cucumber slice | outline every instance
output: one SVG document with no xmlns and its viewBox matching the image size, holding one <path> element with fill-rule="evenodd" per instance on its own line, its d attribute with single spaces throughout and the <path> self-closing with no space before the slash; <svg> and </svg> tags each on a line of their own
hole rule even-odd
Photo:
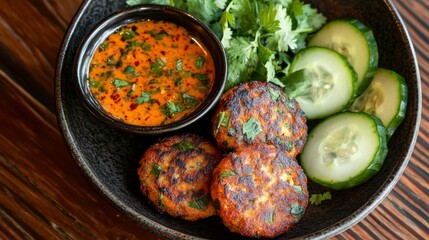
<svg viewBox="0 0 429 240">
<path fill-rule="evenodd" d="M 300 158 L 301 165 L 309 179 L 322 185 L 335 189 L 342 189 L 349 188 L 364 183 L 377 173 L 381 167 L 387 154 L 387 150 L 386 130 L 381 121 L 375 116 L 360 112 L 342 112 L 325 119 L 316 126 L 310 133 Z"/>
<path fill-rule="evenodd" d="M 358 77 L 358 93 L 362 93 L 366 88 L 370 82 L 378 66 L 379 57 L 377 44 L 373 34 L 372 30 L 356 19 L 337 19 L 329 22 L 316 33 L 308 42 L 308 46 L 321 46 L 330 48 L 345 56 L 357 73 Z"/>
<path fill-rule="evenodd" d="M 308 119 L 319 119 L 331 115 L 344 109 L 350 105 L 356 96 L 357 78 L 356 73 L 353 68 L 342 55 L 328 48 L 320 47 L 309 47 L 299 51 L 292 61 L 289 71 L 290 75 L 284 79 L 285 85 L 285 91 L 289 97 L 296 99 L 305 113 Z"/>
<path fill-rule="evenodd" d="M 380 118 L 384 125 L 387 129 L 388 139 L 392 136 L 394 132 L 401 123 L 405 117 L 407 105 L 408 87 L 403 77 L 395 72 L 390 70 L 379 68 L 376 72 L 373 79 L 368 87 L 353 103 L 348 110 L 356 112 L 364 112 L 375 115 Z"/>
</svg>

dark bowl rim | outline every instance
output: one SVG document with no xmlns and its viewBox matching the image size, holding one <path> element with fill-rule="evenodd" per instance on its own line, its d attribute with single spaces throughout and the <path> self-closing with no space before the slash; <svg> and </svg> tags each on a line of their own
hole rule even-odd
<svg viewBox="0 0 429 240">
<path fill-rule="evenodd" d="M 220 41 L 215 34 L 203 21 L 180 9 L 170 6 L 154 4 L 141 4 L 139 5 L 118 10 L 106 16 L 100 20 L 85 34 L 76 51 L 73 62 L 73 74 L 72 78 L 75 89 L 86 108 L 93 116 L 112 127 L 120 129 L 126 132 L 143 135 L 153 135 L 176 131 L 192 124 L 199 120 L 211 110 L 215 105 L 224 91 L 228 69 L 225 50 Z M 135 15 L 153 14 L 158 12 L 162 12 L 162 14 L 157 15 L 155 20 L 167 20 L 171 17 L 182 17 L 183 21 L 203 31 L 204 35 L 203 39 L 209 39 L 215 47 L 216 51 L 209 51 L 211 54 L 215 63 L 216 70 L 215 81 L 206 98 L 199 106 L 190 113 L 181 119 L 172 123 L 158 126 L 143 126 L 128 124 L 112 117 L 105 111 L 101 107 L 89 91 L 85 83 L 83 73 L 86 72 L 86 68 L 89 63 L 85 63 L 85 59 L 92 55 L 98 44 L 103 39 L 117 28 L 129 23 L 154 18 L 140 16 Z M 209 44 L 205 43 L 206 47 Z"/>
<path fill-rule="evenodd" d="M 95 190 L 108 199 L 111 204 L 134 222 L 138 224 L 143 228 L 160 236 L 170 239 L 203 239 L 177 231 L 153 221 L 130 209 L 122 202 L 107 188 L 98 180 L 95 174 L 79 153 L 79 148 L 74 141 L 74 136 L 67 123 L 67 117 L 62 105 L 63 97 L 61 91 L 61 73 L 64 67 L 63 63 L 67 49 L 70 48 L 70 40 L 77 27 L 77 20 L 83 16 L 85 11 L 93 0 L 84 0 L 72 20 L 64 36 L 57 60 L 57 66 L 55 72 L 55 97 L 57 121 L 61 131 L 64 140 L 75 161 Z M 414 131 L 412 132 L 411 143 L 404 160 L 393 169 L 394 173 L 390 177 L 380 188 L 384 190 L 378 192 L 369 200 L 369 204 L 360 207 L 355 213 L 344 219 L 326 228 L 301 237 L 307 239 L 325 239 L 338 234 L 348 229 L 359 222 L 380 204 L 396 184 L 407 166 L 412 154 L 418 135 L 420 125 L 422 100 L 421 82 L 418 63 L 412 41 L 401 17 L 391 0 L 384 0 L 384 1 L 393 15 L 394 19 L 407 41 L 407 49 L 413 57 L 415 69 L 415 78 L 417 85 L 417 109 L 414 126 Z"/>
</svg>

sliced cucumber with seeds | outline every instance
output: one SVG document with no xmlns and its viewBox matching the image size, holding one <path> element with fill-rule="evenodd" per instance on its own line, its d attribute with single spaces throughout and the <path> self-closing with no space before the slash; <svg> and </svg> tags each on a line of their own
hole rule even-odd
<svg viewBox="0 0 429 240">
<path fill-rule="evenodd" d="M 375 115 L 381 119 L 388 132 L 388 139 L 392 136 L 397 127 L 401 124 L 405 116 L 407 105 L 408 88 L 403 77 L 395 72 L 390 70 L 380 68 L 376 72 L 372 81 L 368 87 L 354 102 L 349 109 L 350 111 L 359 112 L 364 112 Z"/>
<path fill-rule="evenodd" d="M 308 119 L 318 119 L 326 117 L 347 108 L 353 101 L 356 96 L 357 78 L 356 73 L 353 68 L 343 56 L 336 52 L 328 48 L 322 47 L 309 47 L 300 51 L 293 59 L 289 70 L 290 74 L 284 79 L 285 85 L 285 91 L 289 97 L 297 100 Z"/>
<path fill-rule="evenodd" d="M 329 117 L 318 124 L 310 133 L 300 158 L 301 165 L 309 179 L 322 185 L 335 189 L 343 189 L 352 187 L 364 183 L 377 173 L 381 167 L 387 154 L 387 147 L 386 130 L 381 121 L 376 116 L 361 112 L 342 112 Z"/>
<path fill-rule="evenodd" d="M 316 33 L 308 42 L 308 46 L 321 46 L 330 48 L 345 56 L 357 73 L 358 77 L 358 93 L 363 92 L 369 84 L 378 66 L 379 57 L 377 44 L 373 34 L 372 30 L 356 19 L 337 19 L 329 22 Z"/>
</svg>

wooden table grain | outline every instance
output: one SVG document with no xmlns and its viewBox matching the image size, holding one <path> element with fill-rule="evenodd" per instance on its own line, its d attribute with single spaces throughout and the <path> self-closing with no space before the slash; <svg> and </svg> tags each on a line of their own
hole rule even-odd
<svg viewBox="0 0 429 240">
<path fill-rule="evenodd" d="M 2 0 L 0 4 L 0 239 L 157 239 L 157 237 L 131 221 L 116 209 L 93 188 L 79 170 L 64 143 L 55 117 L 54 74 L 57 57 L 63 37 L 69 23 L 83 0 Z M 364 219 L 353 227 L 334 237 L 334 239 L 429 239 L 428 207 L 429 197 L 428 179 L 429 161 L 429 2 L 425 0 L 393 0 L 407 27 L 414 44 L 420 67 L 423 94 L 421 127 L 416 146 L 407 168 L 396 186 L 380 205 Z"/>
</svg>

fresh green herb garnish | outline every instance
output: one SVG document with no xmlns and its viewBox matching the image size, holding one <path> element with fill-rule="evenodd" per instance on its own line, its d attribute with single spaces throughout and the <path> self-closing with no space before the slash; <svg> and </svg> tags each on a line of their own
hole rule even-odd
<svg viewBox="0 0 429 240">
<path fill-rule="evenodd" d="M 162 40 L 163 39 L 163 35 L 161 34 L 157 34 L 156 36 L 155 34 L 155 39 L 158 40 Z"/>
<path fill-rule="evenodd" d="M 158 205 L 160 208 L 164 208 L 164 205 L 162 201 L 164 197 L 165 196 L 161 193 L 159 193 L 158 198 Z"/>
<path fill-rule="evenodd" d="M 157 164 L 153 164 L 152 167 L 150 174 L 156 175 L 155 176 L 155 177 L 159 177 L 160 174 L 162 170 L 161 166 Z"/>
<path fill-rule="evenodd" d="M 140 97 L 137 98 L 136 101 L 137 104 L 141 104 L 147 102 L 149 102 L 151 99 L 150 95 L 148 93 L 144 92 L 142 92 Z"/>
<path fill-rule="evenodd" d="M 122 36 L 123 40 L 132 40 L 130 39 L 134 38 L 135 33 L 131 30 L 128 30 L 124 31 L 120 33 Z"/>
<path fill-rule="evenodd" d="M 158 84 L 161 82 L 159 80 L 154 78 L 155 79 L 152 79 L 147 83 L 151 85 L 152 84 Z"/>
<path fill-rule="evenodd" d="M 295 185 L 293 186 L 294 192 L 299 193 L 303 193 L 303 188 L 302 187 L 298 185 Z"/>
<path fill-rule="evenodd" d="M 177 78 L 175 81 L 175 86 L 180 86 L 182 82 L 182 78 Z"/>
<path fill-rule="evenodd" d="M 186 71 L 188 72 L 185 72 L 183 76 L 185 77 L 189 77 L 192 76 L 192 72 Z"/>
<path fill-rule="evenodd" d="M 176 61 L 176 70 L 178 71 L 182 71 L 183 69 L 183 65 L 182 67 L 183 63 L 183 60 L 179 59 Z"/>
<path fill-rule="evenodd" d="M 225 112 L 221 112 L 222 118 L 221 117 L 219 124 L 221 125 L 219 126 L 228 127 L 230 118 L 231 117 L 229 113 Z"/>
<path fill-rule="evenodd" d="M 94 88 L 98 88 L 100 85 L 100 81 L 97 81 L 91 78 L 89 78 L 88 81 L 89 86 Z"/>
<path fill-rule="evenodd" d="M 156 61 L 158 65 L 162 67 L 165 66 L 165 62 L 160 58 L 156 58 Z"/>
<path fill-rule="evenodd" d="M 176 113 L 189 109 L 193 108 L 199 104 L 199 101 L 193 96 L 186 93 L 183 93 L 179 102 L 172 102 L 170 101 L 161 107 L 161 112 L 165 115 L 170 117 Z"/>
<path fill-rule="evenodd" d="M 182 96 L 182 104 L 181 104 L 184 109 L 191 109 L 200 103 L 199 102 L 195 97 L 186 93 L 183 93 Z"/>
<path fill-rule="evenodd" d="M 114 55 L 112 55 L 108 57 L 107 61 L 107 65 L 115 65 L 115 62 Z"/>
<path fill-rule="evenodd" d="M 280 97 L 280 91 L 277 90 L 269 87 L 268 90 L 268 91 L 270 94 L 273 101 L 278 101 L 278 100 Z"/>
<path fill-rule="evenodd" d="M 164 36 L 168 36 L 168 33 L 164 30 L 159 31 L 161 32 L 156 32 L 155 30 L 151 30 L 146 32 L 145 33 L 149 34 L 157 40 L 162 40 Z M 171 3 L 167 2 L 161 2 L 157 4 L 160 4 L 167 5 Z M 144 0 L 147 3 L 157 3 L 156 0 L 152 0 L 152 2 L 150 2 L 146 0 Z M 131 5 L 135 5 L 140 3 L 135 3 L 137 4 L 128 4 Z M 141 2 L 144 3 L 146 3 L 145 2 Z M 174 6 L 174 3 L 173 4 Z"/>
<path fill-rule="evenodd" d="M 176 103 L 169 101 L 166 104 L 161 107 L 161 112 L 165 115 L 170 117 L 175 114 L 184 110 Z"/>
<path fill-rule="evenodd" d="M 112 77 L 113 77 L 113 72 L 111 71 L 106 71 L 108 72 L 104 72 L 100 74 L 100 77 L 104 79 L 106 79 Z"/>
<path fill-rule="evenodd" d="M 282 78 L 282 81 L 287 82 L 287 86 L 284 89 L 284 90 L 290 98 L 294 98 L 298 96 L 305 95 L 305 96 L 310 95 L 312 94 L 309 92 L 311 88 L 311 81 L 308 79 L 312 79 L 312 76 L 310 76 L 310 71 L 305 69 L 301 69 L 301 70 L 296 71 Z"/>
<path fill-rule="evenodd" d="M 128 43 L 126 47 L 128 49 L 133 49 L 137 47 L 138 46 L 138 42 L 136 41 L 132 41 L 128 42 Z"/>
<path fill-rule="evenodd" d="M 288 151 L 293 149 L 294 143 L 291 141 L 286 140 L 286 143 L 285 141 L 284 145 L 286 149 L 287 151 L 288 149 Z"/>
<path fill-rule="evenodd" d="M 228 127 L 230 118 L 230 114 L 226 112 L 222 111 L 219 114 L 219 115 L 216 122 L 216 134 L 221 126 L 226 127 Z"/>
<path fill-rule="evenodd" d="M 131 79 L 139 76 L 142 74 L 139 72 L 131 72 L 133 73 L 129 73 L 127 76 L 127 79 Z"/>
<path fill-rule="evenodd" d="M 228 79 L 226 85 L 226 90 L 255 76 L 261 79 L 265 79 L 283 87 L 283 83 L 279 79 L 287 72 L 290 62 L 291 56 L 306 46 L 306 39 L 308 35 L 318 30 L 326 21 L 325 17 L 309 4 L 304 4 L 302 0 L 273 1 L 259 0 L 210 0 L 206 1 L 200 0 L 185 1 L 181 0 L 125 0 L 128 5 L 135 5 L 145 3 L 154 3 L 174 6 L 184 10 L 204 21 L 218 36 L 227 53 L 228 69 Z"/>
<path fill-rule="evenodd" d="M 135 70 L 136 69 L 132 66 L 128 65 L 124 70 L 123 73 L 126 74 L 133 73 Z"/>
<path fill-rule="evenodd" d="M 253 118 L 250 118 L 248 121 L 243 124 L 242 128 L 243 132 L 248 140 L 253 141 L 256 136 L 261 132 L 263 131 L 261 127 L 260 123 L 257 119 Z"/>
<path fill-rule="evenodd" d="M 285 104 L 289 107 L 289 108 L 293 110 L 294 108 L 295 110 L 295 104 L 293 102 L 289 101 Z"/>
<path fill-rule="evenodd" d="M 104 84 L 100 86 L 99 89 L 100 92 L 103 93 L 107 91 L 107 89 L 106 89 Z"/>
<path fill-rule="evenodd" d="M 321 204 L 322 201 L 331 199 L 332 197 L 330 192 L 325 192 L 321 194 L 311 194 L 310 198 L 309 199 L 310 203 L 314 205 L 318 205 Z"/>
<path fill-rule="evenodd" d="M 201 69 L 203 66 L 205 62 L 205 57 L 203 56 L 198 56 L 195 61 L 195 65 L 197 69 Z"/>
<path fill-rule="evenodd" d="M 156 58 L 156 62 L 151 62 L 150 65 L 151 69 L 155 75 L 159 77 L 160 76 L 162 75 L 162 71 L 164 66 L 165 66 L 165 62 L 160 59 L 161 58 Z"/>
<path fill-rule="evenodd" d="M 228 135 L 231 136 L 235 136 L 236 135 L 236 131 L 235 128 L 230 128 L 232 127 L 228 128 Z"/>
<path fill-rule="evenodd" d="M 124 72 L 126 74 L 128 74 L 134 72 L 134 70 L 135 70 L 133 66 L 127 65 L 129 66 L 125 67 Z"/>
<path fill-rule="evenodd" d="M 196 148 L 194 144 L 190 142 L 186 141 L 183 141 L 176 143 L 172 145 L 172 147 L 178 149 L 182 151 L 186 151 L 193 150 Z"/>
<path fill-rule="evenodd" d="M 135 87 L 136 84 L 134 82 L 131 87 L 127 93 L 127 99 L 126 97 L 127 102 L 132 95 L 134 93 Z"/>
<path fill-rule="evenodd" d="M 229 171 L 222 172 L 219 176 L 220 179 L 236 175 L 236 173 L 232 170 L 227 170 Z"/>
<path fill-rule="evenodd" d="M 101 44 L 100 45 L 99 47 L 100 51 L 104 51 L 108 48 L 109 44 L 109 42 L 105 42 Z"/>
<path fill-rule="evenodd" d="M 210 81 L 210 80 L 207 74 L 199 73 L 197 73 L 194 75 L 205 87 L 209 87 Z"/>
<path fill-rule="evenodd" d="M 113 83 L 116 88 L 120 88 L 125 87 L 130 85 L 130 83 L 124 80 L 123 80 L 116 78 L 115 78 L 113 82 Z"/>
<path fill-rule="evenodd" d="M 202 210 L 206 209 L 210 201 L 210 195 L 208 194 L 200 198 L 196 199 L 193 200 L 188 202 L 187 205 L 188 206 L 192 208 L 199 209 L 197 210 Z"/>
<path fill-rule="evenodd" d="M 143 50 L 148 51 L 152 48 L 151 47 L 149 44 L 145 43 L 141 43 L 140 46 Z"/>
<path fill-rule="evenodd" d="M 299 216 L 298 217 L 298 219 L 302 218 L 303 214 L 304 214 L 305 208 L 299 204 L 297 203 L 296 203 L 291 206 L 291 211 L 290 209 L 291 214 Z"/>
</svg>

